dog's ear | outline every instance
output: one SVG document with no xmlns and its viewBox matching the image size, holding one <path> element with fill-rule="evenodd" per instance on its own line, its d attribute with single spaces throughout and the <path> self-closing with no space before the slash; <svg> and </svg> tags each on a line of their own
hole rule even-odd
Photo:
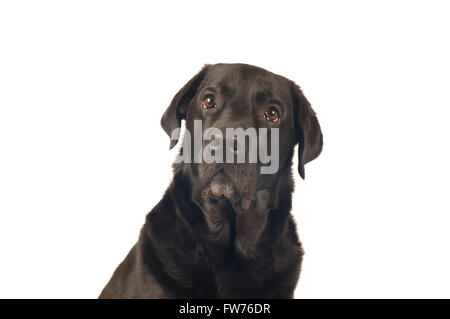
<svg viewBox="0 0 450 319">
<path fill-rule="evenodd" d="M 305 176 L 305 172 L 304 165 L 318 157 L 322 150 L 323 140 L 322 132 L 316 114 L 312 108 L 311 105 L 304 95 L 299 86 L 292 82 L 292 96 L 294 104 L 294 115 L 295 129 L 297 133 L 297 142 L 299 143 L 298 156 L 298 170 L 300 175 L 304 180 Z"/>
<path fill-rule="evenodd" d="M 163 115 L 161 119 L 161 125 L 165 132 L 171 137 L 174 130 L 181 127 L 181 120 L 186 118 L 187 107 L 191 100 L 195 95 L 199 86 L 205 75 L 208 65 L 205 65 L 200 72 L 195 75 L 192 79 L 188 81 L 174 97 L 171 103 Z M 178 136 L 176 136 L 176 139 L 171 139 L 170 148 L 171 149 L 177 144 L 179 137 L 179 129 L 178 131 Z"/>
</svg>

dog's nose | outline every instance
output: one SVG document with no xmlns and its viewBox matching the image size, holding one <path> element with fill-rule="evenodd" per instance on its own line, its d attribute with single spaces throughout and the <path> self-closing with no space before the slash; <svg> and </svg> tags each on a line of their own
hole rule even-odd
<svg viewBox="0 0 450 319">
<path fill-rule="evenodd" d="M 226 145 L 227 149 L 231 151 L 235 154 L 238 154 L 239 150 L 238 143 L 238 139 L 235 137 L 234 137 L 226 140 Z"/>
<path fill-rule="evenodd" d="M 222 144 L 222 143 L 221 139 L 220 139 L 215 136 L 213 136 L 211 142 L 211 146 L 212 144 L 213 151 L 215 151 L 220 148 L 221 148 Z"/>
</svg>

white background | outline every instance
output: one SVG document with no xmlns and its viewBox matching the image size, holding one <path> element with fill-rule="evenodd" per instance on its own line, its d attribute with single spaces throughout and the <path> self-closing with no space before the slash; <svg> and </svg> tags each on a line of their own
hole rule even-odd
<svg viewBox="0 0 450 319">
<path fill-rule="evenodd" d="M 171 165 L 177 150 L 168 151 L 169 140 L 159 125 L 160 117 L 176 92 L 206 63 L 239 62 L 253 64 L 283 75 L 299 83 L 316 111 L 323 129 L 325 145 L 322 155 L 306 167 L 306 181 L 296 176 L 294 212 L 306 253 L 296 298 L 331 297 L 343 298 L 450 297 L 449 123 L 450 119 L 449 10 L 444 1 L 312 1 L 308 2 L 220 1 L 163 1 L 2 1 L 0 5 L 0 297 L 56 297 L 95 298 L 136 240 L 146 214 L 159 201 L 171 178 Z"/>
</svg>

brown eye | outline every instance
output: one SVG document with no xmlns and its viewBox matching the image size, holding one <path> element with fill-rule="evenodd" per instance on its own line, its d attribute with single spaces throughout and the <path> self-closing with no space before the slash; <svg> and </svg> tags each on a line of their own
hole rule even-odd
<svg viewBox="0 0 450 319">
<path fill-rule="evenodd" d="M 212 95 L 208 95 L 203 99 L 202 104 L 202 106 L 204 109 L 208 109 L 216 106 L 216 98 Z"/>
<path fill-rule="evenodd" d="M 274 123 L 277 123 L 279 120 L 280 115 L 276 108 L 272 106 L 265 111 L 264 115 L 266 120 L 270 121 Z"/>
</svg>

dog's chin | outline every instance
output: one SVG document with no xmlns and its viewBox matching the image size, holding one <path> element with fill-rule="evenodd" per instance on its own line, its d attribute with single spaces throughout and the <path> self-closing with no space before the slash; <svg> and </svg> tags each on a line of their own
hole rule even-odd
<svg viewBox="0 0 450 319">
<path fill-rule="evenodd" d="M 218 171 L 211 179 L 209 185 L 203 190 L 202 194 L 203 200 L 209 200 L 218 201 L 227 200 L 230 204 L 235 210 L 247 210 L 250 206 L 252 199 L 246 195 L 236 187 L 236 185 L 228 175 L 222 171 Z"/>
<path fill-rule="evenodd" d="M 222 173 L 214 175 L 208 187 L 212 195 L 219 198 L 223 196 L 231 201 L 237 198 L 239 193 L 234 184 L 229 177 Z"/>
</svg>

